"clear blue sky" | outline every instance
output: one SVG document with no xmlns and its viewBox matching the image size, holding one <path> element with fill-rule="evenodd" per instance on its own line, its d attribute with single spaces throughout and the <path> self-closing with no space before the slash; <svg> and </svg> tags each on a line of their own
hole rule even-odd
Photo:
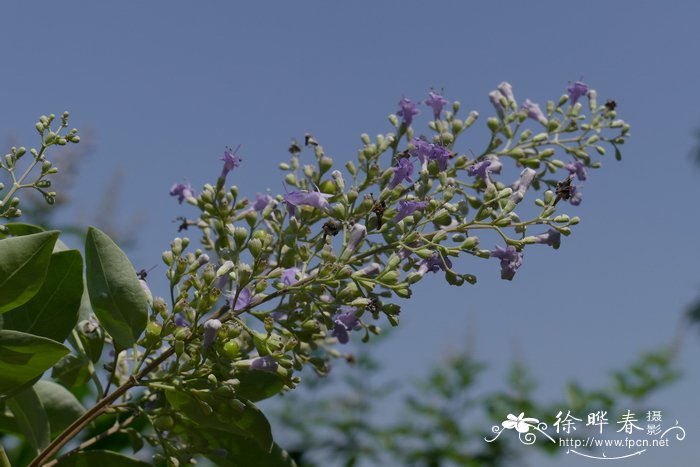
<svg viewBox="0 0 700 467">
<path fill-rule="evenodd" d="M 444 90 L 446 98 L 460 100 L 465 110 L 491 111 L 486 94 L 504 79 L 512 82 L 517 96 L 541 102 L 559 96 L 570 81 L 582 78 L 599 92 L 599 99 L 615 98 L 621 116 L 632 124 L 632 137 L 619 164 L 607 156 L 603 170 L 593 172 L 584 188 L 584 204 L 568 211 L 584 219 L 558 251 L 530 249 L 513 283 L 500 281 L 496 264 L 460 263 L 464 270 L 479 273 L 479 284 L 456 289 L 440 282 L 439 274 L 419 286 L 411 301 L 404 303 L 402 328 L 385 344 L 383 354 L 391 364 L 391 377 L 406 378 L 419 374 L 450 351 L 469 344 L 492 366 L 483 387 L 501 384 L 507 363 L 517 356 L 530 365 L 542 386 L 542 398 L 559 396 L 567 379 L 575 377 L 592 386 L 605 382 L 608 369 L 629 363 L 642 349 L 653 349 L 673 338 L 682 310 L 700 293 L 698 191 L 699 174 L 688 158 L 700 123 L 699 2 L 600 1 L 568 2 L 554 1 L 321 2 L 16 2 L 0 5 L 0 57 L 3 65 L 0 92 L 0 134 L 17 137 L 27 146 L 36 142 L 33 126 L 38 114 L 71 110 L 74 126 L 91 130 L 95 148 L 82 169 L 78 190 L 80 211 L 91 212 L 112 173 L 125 172 L 118 208 L 125 219 L 135 211 L 147 215 L 143 224 L 125 227 L 136 230 L 140 242 L 130 255 L 138 268 L 156 264 L 175 232 L 173 218 L 195 213 L 191 207 L 181 207 L 166 194 L 171 184 L 188 177 L 196 188 L 216 178 L 224 145 L 240 145 L 245 164 L 230 176 L 245 193 L 282 188 L 276 163 L 286 158 L 289 140 L 310 130 L 338 162 L 354 158 L 362 131 L 374 134 L 391 131 L 386 118 L 402 95 L 421 100 L 432 86 Z M 700 339 L 694 331 L 686 337 L 681 360 L 687 373 L 679 384 L 653 399 L 690 431 L 685 442 L 663 451 L 657 451 L 624 465 L 691 465 L 700 430 L 696 397 L 700 375 L 696 363 Z M 483 131 L 463 138 L 460 150 L 483 147 Z M 546 465 L 590 465 L 565 458 Z M 161 284 L 162 266 L 153 273 L 155 289 Z M 80 214 L 75 210 L 64 213 L 67 221 Z"/>
</svg>

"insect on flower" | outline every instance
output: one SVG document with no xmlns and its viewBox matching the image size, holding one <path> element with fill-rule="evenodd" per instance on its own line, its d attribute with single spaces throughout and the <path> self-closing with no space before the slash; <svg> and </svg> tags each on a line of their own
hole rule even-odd
<svg viewBox="0 0 700 467">
<path fill-rule="evenodd" d="M 574 194 L 575 188 L 572 184 L 574 173 L 568 175 L 566 179 L 558 182 L 555 190 L 556 196 L 552 206 L 556 206 L 556 205 L 560 199 L 569 200 Z"/>
</svg>

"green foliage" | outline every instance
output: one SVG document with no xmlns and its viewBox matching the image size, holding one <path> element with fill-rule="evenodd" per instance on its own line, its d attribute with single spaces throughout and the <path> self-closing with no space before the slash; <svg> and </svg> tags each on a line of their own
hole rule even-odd
<svg viewBox="0 0 700 467">
<path fill-rule="evenodd" d="M 92 467 L 96 466 L 103 467 L 134 467 L 147 466 L 152 465 L 111 451 L 93 450 L 77 452 L 63 458 L 55 465 L 58 467 Z"/>
<path fill-rule="evenodd" d="M 46 412 L 49 422 L 52 436 L 56 436 L 66 428 L 76 419 L 84 413 L 85 409 L 75 396 L 64 387 L 51 381 L 45 380 L 40 380 L 32 387 Z"/>
<path fill-rule="evenodd" d="M 24 384 L 38 377 L 45 371 L 50 368 L 69 352 L 68 348 L 57 342 L 46 338 L 11 330 L 0 330 L 0 398 L 19 388 Z"/>
<path fill-rule="evenodd" d="M 4 313 L 29 301 L 40 289 L 46 276 L 53 249 L 59 234 L 56 230 L 0 240 L 0 281 L 0 313 Z"/>
<path fill-rule="evenodd" d="M 93 309 L 101 324 L 114 339 L 115 347 L 119 350 L 132 347 L 146 327 L 148 315 L 148 307 L 145 295 L 141 287 L 135 270 L 125 254 L 106 234 L 92 226 L 88 231 L 85 247 L 87 285 Z"/>
<path fill-rule="evenodd" d="M 48 445 L 50 433 L 49 419 L 43 404 L 33 388 L 27 388 L 8 400 L 7 404 L 15 418 L 17 425 L 23 433 L 31 445 L 37 452 L 44 448 Z"/>
<path fill-rule="evenodd" d="M 68 250 L 55 253 L 51 255 L 46 278 L 39 291 L 27 302 L 1 316 L 5 329 L 12 329 L 52 339 L 58 342 L 63 342 L 68 336 L 77 323 L 83 288 L 82 257 L 77 250 Z"/>
</svg>

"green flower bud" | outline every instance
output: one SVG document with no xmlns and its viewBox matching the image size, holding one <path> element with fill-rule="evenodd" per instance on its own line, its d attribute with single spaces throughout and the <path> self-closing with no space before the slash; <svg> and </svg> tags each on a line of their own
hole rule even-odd
<svg viewBox="0 0 700 467">
<path fill-rule="evenodd" d="M 248 248 L 253 256 L 253 257 L 257 258 L 261 254 L 262 250 L 262 242 L 258 239 L 251 239 L 248 243 Z"/>
<path fill-rule="evenodd" d="M 319 161 L 320 174 L 322 175 L 325 173 L 332 167 L 333 163 L 333 159 L 327 156 L 322 156 Z"/>
<path fill-rule="evenodd" d="M 479 238 L 477 237 L 467 237 L 464 242 L 460 245 L 460 249 L 465 250 L 470 250 L 476 247 L 479 243 Z"/>
<path fill-rule="evenodd" d="M 224 345 L 222 350 L 224 355 L 228 358 L 233 360 L 239 355 L 240 347 L 236 340 L 228 340 Z"/>
<path fill-rule="evenodd" d="M 496 117 L 492 117 L 487 120 L 487 126 L 492 133 L 495 133 L 498 129 L 500 125 L 499 121 Z"/>
<path fill-rule="evenodd" d="M 248 236 L 248 230 L 243 227 L 233 227 L 233 234 L 234 240 L 239 249 L 245 242 Z"/>
</svg>

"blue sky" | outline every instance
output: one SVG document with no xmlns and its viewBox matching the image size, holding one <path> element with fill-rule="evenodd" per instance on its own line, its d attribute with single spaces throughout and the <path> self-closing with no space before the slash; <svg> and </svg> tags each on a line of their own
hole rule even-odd
<svg viewBox="0 0 700 467">
<path fill-rule="evenodd" d="M 700 175 L 688 156 L 700 124 L 700 65 L 694 53 L 700 43 L 698 2 L 596 1 L 581 3 L 555 1 L 433 2 L 119 2 L 19 2 L 1 5 L 0 52 L 3 68 L 0 96 L 0 132 L 28 146 L 35 142 L 34 123 L 39 114 L 71 110 L 74 126 L 90 132 L 94 149 L 80 171 L 75 208 L 64 213 L 64 220 L 90 217 L 110 176 L 120 171 L 124 174 L 118 201 L 120 220 L 142 212 L 144 223 L 124 226 L 140 239 L 130 255 L 138 268 L 156 264 L 175 232 L 174 217 L 195 214 L 166 195 L 170 185 L 186 177 L 197 187 L 216 178 L 224 145 L 240 145 L 245 164 L 230 176 L 244 193 L 282 189 L 277 163 L 285 159 L 288 142 L 310 130 L 338 163 L 355 158 L 361 132 L 376 134 L 391 131 L 386 118 L 403 96 L 421 100 L 432 86 L 486 117 L 491 111 L 486 94 L 504 79 L 512 83 L 519 100 L 557 99 L 570 81 L 582 79 L 599 91 L 599 100 L 616 99 L 620 116 L 632 124 L 632 139 L 624 146 L 622 163 L 605 156 L 603 169 L 592 173 L 584 188 L 584 203 L 567 211 L 583 220 L 558 251 L 530 249 L 513 283 L 500 281 L 496 263 L 461 262 L 466 272 L 478 272 L 479 284 L 455 289 L 443 283 L 438 275 L 420 284 L 410 302 L 404 302 L 401 328 L 382 347 L 394 378 L 409 378 L 421 373 L 444 355 L 469 345 L 491 366 L 483 387 L 501 384 L 508 362 L 517 357 L 529 364 L 541 385 L 542 398 L 559 396 L 567 379 L 576 378 L 592 386 L 605 382 L 608 369 L 629 363 L 639 352 L 669 342 L 677 329 L 681 312 L 699 293 L 697 233 L 699 228 L 697 185 Z M 695 398 L 700 377 L 695 360 L 700 340 L 695 332 L 687 333 L 680 361 L 686 372 L 681 382 L 653 399 L 690 431 L 685 443 L 641 457 L 628 465 L 654 465 L 671 460 L 687 465 L 700 429 Z M 485 145 L 483 127 L 463 137 L 459 150 L 478 149 Z M 155 290 L 161 284 L 162 265 L 152 273 Z M 585 465 L 567 458 L 550 465 Z"/>
</svg>

